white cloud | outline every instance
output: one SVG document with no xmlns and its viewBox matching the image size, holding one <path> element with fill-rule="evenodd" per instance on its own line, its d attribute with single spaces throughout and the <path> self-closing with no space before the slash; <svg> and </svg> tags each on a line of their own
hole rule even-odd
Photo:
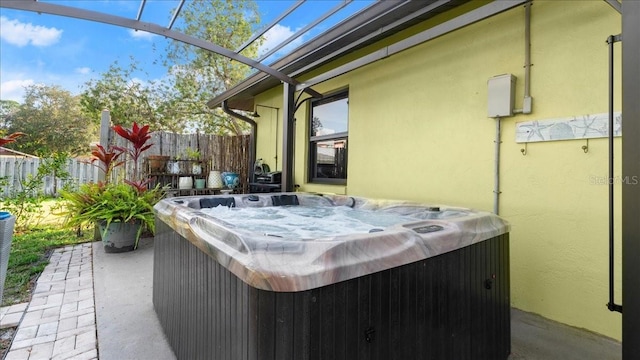
<svg viewBox="0 0 640 360">
<path fill-rule="evenodd" d="M 129 29 L 128 32 L 131 37 L 135 39 L 143 40 L 147 40 L 147 41 L 151 40 L 158 35 L 144 31 L 139 30 Z"/>
<path fill-rule="evenodd" d="M 317 131 L 316 136 L 325 135 L 335 134 L 336 132 L 335 130 L 331 129 L 329 129 L 321 128 Z"/>
<path fill-rule="evenodd" d="M 23 47 L 29 44 L 40 47 L 53 45 L 58 42 L 62 35 L 63 31 L 55 28 L 48 28 L 43 26 L 35 25 L 35 26 L 30 23 L 23 23 L 17 20 L 10 20 L 3 16 L 0 19 L 0 38 L 11 44 Z"/>
<path fill-rule="evenodd" d="M 141 87 L 145 87 L 148 86 L 149 83 L 145 80 L 140 78 L 134 77 L 129 81 L 129 85 L 131 86 L 133 85 L 137 85 Z"/>
<path fill-rule="evenodd" d="M 29 86 L 34 84 L 34 80 L 30 79 L 25 79 L 21 80 L 11 80 L 0 83 L 0 100 L 13 100 L 22 103 L 24 96 L 25 91 L 25 87 Z"/>
<path fill-rule="evenodd" d="M 70 92 L 74 95 L 79 94 L 82 89 L 83 84 L 92 75 L 83 73 L 84 68 L 77 68 L 72 71 L 50 72 L 36 66 L 20 66 L 9 69 L 2 69 L 0 72 L 0 99 L 5 100 L 13 100 L 21 103 L 24 101 L 25 87 L 31 86 L 37 84 L 58 86 Z"/>
<path fill-rule="evenodd" d="M 79 67 L 81 68 L 76 68 L 75 71 L 77 73 L 85 75 L 90 73 L 91 71 L 92 70 L 88 67 Z"/>
<path fill-rule="evenodd" d="M 292 29 L 288 27 L 277 24 L 263 35 L 264 41 L 258 50 L 259 56 L 261 56 L 271 49 L 275 48 L 277 46 L 281 43 L 286 40 L 294 34 L 297 30 Z M 297 38 L 286 46 L 275 53 L 277 54 L 284 54 L 303 43 L 304 35 Z"/>
</svg>

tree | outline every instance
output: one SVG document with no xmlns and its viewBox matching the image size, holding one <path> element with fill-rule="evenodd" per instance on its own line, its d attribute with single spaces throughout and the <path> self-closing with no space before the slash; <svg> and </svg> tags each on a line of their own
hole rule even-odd
<svg viewBox="0 0 640 360">
<path fill-rule="evenodd" d="M 172 42 L 168 47 L 163 63 L 170 69 L 171 93 L 162 98 L 169 100 L 159 105 L 163 113 L 191 122 L 190 126 L 206 132 L 241 134 L 248 126 L 225 114 L 219 109 L 209 109 L 206 104 L 211 99 L 236 84 L 247 76 L 251 70 L 248 66 L 225 57 L 181 42 Z M 183 21 L 174 27 L 184 33 L 216 44 L 231 50 L 239 48 L 252 34 L 259 21 L 258 8 L 254 1 L 248 0 L 196 0 L 186 3 L 180 14 Z M 256 41 L 241 53 L 245 56 L 255 58 L 260 41 Z"/>
<path fill-rule="evenodd" d="M 6 128 L 8 133 L 19 132 L 27 134 L 19 142 L 12 144 L 12 148 L 26 153 L 49 156 L 54 153 L 69 153 L 73 154 L 86 153 L 92 138 L 96 138 L 98 119 L 89 119 L 83 116 L 80 107 L 79 98 L 71 95 L 71 93 L 57 86 L 37 85 L 30 85 L 25 88 L 24 103 L 19 106 L 18 110 L 14 112 Z"/>
<path fill-rule="evenodd" d="M 0 100 L 0 128 L 6 130 L 10 124 L 14 115 L 19 109 L 20 105 L 18 102 L 11 100 Z"/>
<path fill-rule="evenodd" d="M 312 135 L 314 136 L 318 135 L 317 132 L 322 129 L 323 129 L 323 125 L 319 118 L 316 116 L 315 115 L 312 119 Z"/>
<path fill-rule="evenodd" d="M 205 104 L 218 94 L 236 84 L 250 73 L 249 67 L 220 55 L 183 43 L 175 41 L 170 43 L 162 60 L 168 71 L 168 75 L 162 79 L 144 84 L 133 80 L 133 74 L 142 69 L 133 58 L 128 68 L 121 67 L 116 61 L 100 79 L 90 81 L 85 84 L 87 88 L 83 93 L 81 103 L 86 115 L 97 119 L 102 109 L 109 109 L 113 124 L 129 126 L 135 122 L 149 124 L 152 130 L 167 130 L 175 132 L 194 131 L 222 134 L 239 134 L 248 129 L 248 125 L 225 114 L 219 109 L 211 109 Z M 230 49 L 236 49 L 250 37 L 259 21 L 257 6 L 253 0 L 215 0 L 209 1 L 195 0 L 187 2 L 181 12 L 180 22 L 173 26 L 176 30 Z M 243 51 L 243 56 L 256 57 L 259 40 Z"/>
<path fill-rule="evenodd" d="M 81 95 L 81 103 L 84 114 L 92 118 L 99 119 L 103 110 L 108 109 L 113 124 L 129 127 L 134 123 L 146 123 L 154 130 L 167 130 L 177 132 L 182 131 L 182 125 L 164 114 L 157 104 L 167 102 L 160 97 L 167 93 L 166 89 L 158 89 L 168 85 L 158 82 L 142 83 L 134 80 L 133 74 L 140 70 L 139 64 L 132 58 L 128 68 L 121 67 L 117 61 L 111 64 L 107 72 L 103 73 L 101 78 L 97 80 L 91 80 L 85 83 L 86 89 Z"/>
</svg>

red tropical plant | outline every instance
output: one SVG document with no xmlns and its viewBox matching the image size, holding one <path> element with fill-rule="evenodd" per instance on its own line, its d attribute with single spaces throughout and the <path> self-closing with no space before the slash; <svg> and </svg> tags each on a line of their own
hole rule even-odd
<svg viewBox="0 0 640 360">
<path fill-rule="evenodd" d="M 134 122 L 131 129 L 124 128 L 120 125 L 113 126 L 113 130 L 120 136 L 128 140 L 133 148 L 128 148 L 115 146 L 112 148 L 128 154 L 132 159 L 134 163 L 134 177 L 138 177 L 138 159 L 142 153 L 150 148 L 154 144 L 147 144 L 147 142 L 151 137 L 149 130 L 149 125 L 140 126 L 135 122 Z M 137 179 L 132 180 L 137 182 Z"/>
<path fill-rule="evenodd" d="M 97 148 L 92 151 L 91 153 L 93 157 L 91 161 L 93 163 L 99 161 L 98 167 L 105 173 L 105 178 L 107 183 L 109 181 L 111 172 L 113 168 L 121 165 L 125 162 L 121 161 L 118 161 L 119 156 L 122 155 L 122 151 L 110 146 L 107 151 L 102 145 L 97 145 Z"/>
<path fill-rule="evenodd" d="M 132 149 L 120 147 L 113 147 L 119 150 L 126 152 L 131 156 L 134 161 L 137 161 L 141 153 L 150 148 L 154 144 L 146 144 L 151 137 L 149 130 L 149 125 L 145 125 L 141 127 L 135 122 L 134 122 L 131 129 L 126 129 L 119 125 L 112 126 L 116 133 L 130 142 L 133 148 Z"/>
<path fill-rule="evenodd" d="M 16 132 L 11 134 L 6 136 L 7 137 L 0 138 L 0 146 L 3 146 L 8 143 L 15 142 L 17 138 L 25 135 L 25 134 L 20 132 Z"/>
<path fill-rule="evenodd" d="M 146 191 L 147 189 L 147 185 L 153 181 L 150 178 L 145 180 L 130 181 L 125 179 L 124 182 L 125 183 L 136 189 L 137 193 L 140 194 Z"/>
</svg>

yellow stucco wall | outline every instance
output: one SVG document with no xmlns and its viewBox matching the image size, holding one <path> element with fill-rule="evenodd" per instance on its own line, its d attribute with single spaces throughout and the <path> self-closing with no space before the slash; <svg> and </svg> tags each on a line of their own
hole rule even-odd
<svg viewBox="0 0 640 360">
<path fill-rule="evenodd" d="M 255 107 L 260 116 L 254 120 L 258 123 L 256 151 L 257 159 L 262 159 L 263 163 L 269 165 L 271 171 L 282 171 L 282 140 L 283 122 L 282 118 L 283 114 L 282 109 L 282 92 L 281 87 L 271 90 L 260 95 L 255 102 Z"/>
<path fill-rule="evenodd" d="M 588 154 L 583 152 L 584 139 L 528 144 L 526 157 L 520 152 L 524 145 L 515 143 L 515 126 L 518 121 L 540 120 L 607 112 L 607 36 L 620 33 L 620 15 L 603 1 L 535 1 L 532 10 L 531 38 L 532 50 L 531 94 L 534 99 L 533 113 L 502 119 L 501 201 L 500 212 L 511 224 L 511 266 L 512 306 L 572 325 L 584 328 L 618 339 L 622 338 L 620 314 L 609 312 L 605 306 L 608 300 L 607 186 L 593 183 L 607 175 L 607 139 L 590 139 Z M 297 112 L 296 136 L 295 179 L 301 190 L 340 193 L 377 198 L 404 199 L 469 207 L 492 211 L 495 121 L 487 117 L 487 79 L 496 75 L 512 72 L 517 78 L 516 109 L 522 106 L 524 71 L 524 8 L 519 7 L 313 87 L 323 93 L 349 86 L 348 182 L 346 187 L 306 184 L 307 135 L 306 105 Z M 258 157 L 274 156 L 273 137 L 261 128 L 271 120 L 259 118 Z M 258 96 L 257 103 L 281 107 L 283 91 L 279 88 Z M 617 297 L 621 300 L 621 288 L 617 282 Z M 620 142 L 617 138 L 616 151 L 620 152 Z M 621 110 L 618 96 L 616 111 Z M 619 155 L 615 167 L 620 168 Z"/>
</svg>

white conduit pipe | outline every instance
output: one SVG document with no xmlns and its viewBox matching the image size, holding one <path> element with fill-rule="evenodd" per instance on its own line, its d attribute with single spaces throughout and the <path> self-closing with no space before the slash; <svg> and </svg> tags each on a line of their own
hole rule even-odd
<svg viewBox="0 0 640 360">
<path fill-rule="evenodd" d="M 531 70 L 530 39 L 531 2 L 526 2 L 525 7 L 525 51 L 524 55 L 525 59 L 524 65 L 525 71 L 524 78 L 524 92 L 523 109 L 518 109 L 514 110 L 514 113 L 520 113 L 529 114 L 532 110 L 532 99 L 530 95 L 530 74 Z M 500 163 L 501 129 L 501 119 L 496 116 L 496 131 L 494 143 L 494 191 L 493 189 L 494 197 L 493 211 L 497 216 L 499 213 L 500 179 L 499 173 Z"/>
<path fill-rule="evenodd" d="M 531 6 L 532 6 L 531 2 L 528 2 L 524 5 L 525 9 L 525 29 L 524 35 L 525 39 L 524 60 L 524 89 L 523 104 L 521 109 L 514 109 L 513 113 L 517 113 L 530 114 L 532 111 L 532 98 L 530 95 L 530 87 L 531 61 L 530 46 L 531 48 L 530 39 L 531 38 L 530 34 Z"/>
<path fill-rule="evenodd" d="M 497 216 L 499 213 L 499 196 L 501 192 L 500 189 L 500 158 L 501 136 L 501 118 L 496 116 L 495 121 L 496 130 L 494 144 L 494 191 L 493 189 L 494 197 L 494 204 L 493 211 Z"/>
<path fill-rule="evenodd" d="M 530 86 L 531 60 L 531 56 L 530 51 L 531 45 L 530 41 L 531 37 L 530 35 L 531 7 L 532 5 L 530 1 L 524 5 L 525 7 L 525 65 L 524 93 L 525 103 L 529 97 L 530 99 Z M 525 114 L 526 112 L 526 105 L 522 105 L 525 107 Z"/>
</svg>

